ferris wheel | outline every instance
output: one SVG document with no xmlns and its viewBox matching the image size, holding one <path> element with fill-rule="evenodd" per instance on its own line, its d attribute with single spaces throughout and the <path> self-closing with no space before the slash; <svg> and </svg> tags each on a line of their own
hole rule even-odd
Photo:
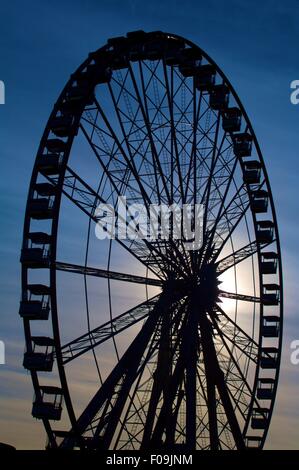
<svg viewBox="0 0 299 470">
<path fill-rule="evenodd" d="M 263 448 L 269 427 L 277 388 L 281 354 L 283 301 L 281 255 L 275 209 L 269 181 L 259 145 L 245 110 L 229 81 L 213 60 L 195 44 L 174 34 L 137 31 L 113 39 L 88 57 L 70 78 L 53 108 L 39 146 L 30 183 L 25 217 L 22 253 L 22 295 L 19 312 L 24 324 L 26 347 L 23 365 L 31 374 L 35 394 L 31 414 L 44 423 L 50 448 L 129 449 L 230 449 Z M 151 239 L 130 238 L 98 240 L 93 232 L 98 221 L 98 204 L 108 204 L 117 210 L 117 197 L 125 197 L 127 205 L 142 204 L 148 212 L 151 204 L 198 204 L 202 206 L 202 243 L 197 249 L 187 250 L 181 240 L 170 237 Z"/>
</svg>

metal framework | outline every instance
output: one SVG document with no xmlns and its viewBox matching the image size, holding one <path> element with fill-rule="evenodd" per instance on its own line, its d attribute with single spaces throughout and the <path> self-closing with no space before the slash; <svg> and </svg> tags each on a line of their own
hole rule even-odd
<svg viewBox="0 0 299 470">
<path fill-rule="evenodd" d="M 135 31 L 124 37 L 110 39 L 106 45 L 90 55 L 71 77 L 54 106 L 40 143 L 31 179 L 25 216 L 22 252 L 22 292 L 20 314 L 23 319 L 26 343 L 24 367 L 30 371 L 35 393 L 32 415 L 43 421 L 48 437 L 48 448 L 134 449 L 229 449 L 262 448 L 266 439 L 275 400 L 281 356 L 283 300 L 281 255 L 274 203 L 264 161 L 250 121 L 233 87 L 213 60 L 195 44 L 173 33 Z M 116 197 L 126 195 L 127 204 L 143 203 L 149 212 L 150 204 L 174 204 L 201 203 L 204 207 L 201 248 L 190 252 L 179 239 L 116 239 L 109 243 L 106 267 L 101 266 L 95 255 L 91 255 L 92 231 L 98 220 L 96 208 L 100 202 L 116 206 Z M 83 317 L 79 306 L 65 312 L 58 291 L 69 284 L 68 277 L 77 274 L 83 281 L 87 321 L 87 331 L 67 340 L 60 320 Z M 78 410 L 68 374 L 79 358 L 94 361 L 99 375 L 98 388 L 83 409 Z M 87 238 L 78 242 L 84 252 L 84 264 L 62 258 L 59 244 L 63 238 L 63 222 L 70 207 L 87 223 Z M 145 288 L 145 300 L 115 316 L 112 304 L 119 284 Z M 91 281 L 107 284 L 109 314 L 105 321 L 100 321 L 103 302 L 98 303 L 97 328 L 90 327 Z M 145 274 L 127 272 L 111 269 L 114 249 L 144 268 Z M 117 360 L 110 368 L 101 361 L 106 345 L 113 345 Z M 128 342 L 120 354 L 119 337 Z M 148 289 L 156 289 L 154 296 L 148 295 Z M 98 253 L 102 249 L 97 240 Z"/>
</svg>

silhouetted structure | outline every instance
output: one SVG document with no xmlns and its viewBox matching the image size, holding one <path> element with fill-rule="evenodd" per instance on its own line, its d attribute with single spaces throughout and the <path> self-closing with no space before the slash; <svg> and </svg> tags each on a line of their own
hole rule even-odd
<svg viewBox="0 0 299 470">
<path fill-rule="evenodd" d="M 218 66 L 199 48 L 188 40 L 172 34 L 137 31 L 122 37 L 110 39 L 106 45 L 90 55 L 71 77 L 54 106 L 39 146 L 31 180 L 25 218 L 22 254 L 22 295 L 20 314 L 24 322 L 26 345 L 24 365 L 31 373 L 35 394 L 32 412 L 34 417 L 43 420 L 51 448 L 60 447 L 135 449 L 225 449 L 262 448 L 268 431 L 277 387 L 281 350 L 282 324 L 282 281 L 280 247 L 274 206 L 269 182 L 262 156 L 252 127 L 237 94 Z M 57 259 L 57 247 L 61 201 L 67 200 L 85 214 L 89 223 L 97 222 L 95 207 L 104 202 L 115 205 L 115 195 L 126 195 L 128 203 L 157 204 L 201 203 L 204 207 L 201 249 L 187 252 L 181 240 L 170 239 L 146 240 L 115 240 L 119 246 L 146 267 L 148 276 L 112 271 L 110 267 L 111 249 L 108 253 L 107 270 L 88 265 L 89 229 L 84 266 Z M 107 278 L 111 318 L 107 322 L 66 343 L 61 340 L 57 271 L 89 277 Z M 78 417 L 67 380 L 67 367 L 83 355 L 94 358 L 98 368 L 97 348 L 111 340 L 117 350 L 116 339 L 136 324 L 135 336 L 85 408 Z M 158 287 L 161 292 L 117 316 L 112 315 L 111 298 L 117 281 Z M 92 170 L 88 178 L 89 152 L 98 164 L 97 187 Z M 74 141 L 79 142 L 74 163 L 84 154 L 80 167 L 88 171 L 76 170 L 71 157 Z M 220 286 L 228 272 L 232 273 L 233 286 L 229 292 Z M 45 373 L 49 374 L 58 368 L 59 383 L 47 382 Z M 58 429 L 62 414 L 69 419 L 69 432 Z M 47 336 L 35 335 L 36 324 L 47 324 Z M 32 272 L 41 274 L 42 284 L 33 281 Z M 85 282 L 86 308 L 89 316 L 89 293 Z M 234 308 L 227 311 L 225 299 L 230 299 Z"/>
</svg>

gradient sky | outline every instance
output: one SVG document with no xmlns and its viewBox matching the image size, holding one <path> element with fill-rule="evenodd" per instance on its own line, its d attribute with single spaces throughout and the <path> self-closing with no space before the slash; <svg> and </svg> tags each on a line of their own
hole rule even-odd
<svg viewBox="0 0 299 470">
<path fill-rule="evenodd" d="M 20 275 L 19 254 L 21 242 L 23 218 L 29 181 L 39 140 L 51 109 L 68 77 L 86 57 L 88 53 L 104 44 L 108 38 L 122 35 L 129 31 L 140 29 L 147 31 L 160 30 L 176 33 L 194 41 L 214 59 L 230 79 L 245 106 L 256 132 L 268 169 L 277 210 L 283 254 L 285 293 L 285 327 L 282 369 L 278 397 L 267 443 L 267 448 L 299 448 L 299 367 L 290 363 L 290 341 L 299 338 L 298 242 L 297 238 L 299 219 L 298 169 L 299 107 L 290 103 L 290 82 L 299 78 L 299 56 L 298 51 L 299 29 L 299 3 L 295 0 L 286 2 L 246 0 L 208 0 L 153 0 L 45 1 L 5 1 L 1 2 L 0 33 L 0 78 L 6 84 L 6 104 L 0 107 L 0 145 L 1 153 L 0 186 L 1 236 L 0 253 L 1 260 L 0 281 L 0 339 L 6 343 L 6 365 L 0 365 L 0 441 L 11 443 L 20 448 L 43 448 L 45 441 L 42 425 L 31 418 L 32 386 L 28 375 L 21 367 L 24 344 L 22 326 L 18 313 L 18 305 L 20 294 Z M 83 375 L 77 385 L 82 386 Z"/>
</svg>

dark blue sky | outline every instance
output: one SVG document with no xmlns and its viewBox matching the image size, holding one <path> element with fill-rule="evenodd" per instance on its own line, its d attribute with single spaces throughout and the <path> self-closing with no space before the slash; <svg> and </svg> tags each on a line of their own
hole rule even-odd
<svg viewBox="0 0 299 470">
<path fill-rule="evenodd" d="M 289 342 L 299 337 L 298 300 L 298 254 L 297 239 L 299 218 L 298 173 L 299 106 L 290 104 L 290 82 L 299 78 L 299 56 L 298 51 L 299 29 L 299 1 L 293 0 L 287 2 L 236 0 L 219 1 L 163 0 L 140 1 L 136 0 L 66 1 L 29 1 L 3 1 L 1 5 L 0 30 L 0 78 L 6 84 L 6 104 L 0 107 L 0 134 L 1 154 L 0 187 L 1 235 L 0 256 L 1 260 L 0 283 L 0 338 L 7 343 L 7 366 L 0 366 L 0 406 L 6 406 L 5 415 L 0 407 L 0 440 L 13 440 L 19 445 L 28 445 L 25 434 L 31 420 L 30 415 L 31 388 L 21 369 L 19 352 L 23 350 L 22 326 L 17 314 L 20 288 L 19 261 L 23 217 L 29 180 L 39 140 L 51 109 L 64 83 L 89 52 L 103 45 L 109 37 L 119 36 L 136 29 L 169 31 L 182 35 L 194 41 L 210 55 L 225 72 L 237 91 L 251 119 L 262 149 L 269 174 L 277 210 L 284 258 L 286 301 L 285 347 L 277 412 L 270 435 L 269 447 L 298 447 L 299 437 L 298 392 L 299 366 L 291 366 L 289 359 Z M 18 408 L 24 399 L 28 403 L 18 431 L 14 428 L 18 422 L 13 410 Z M 285 436 L 278 431 L 284 427 Z"/>
</svg>

